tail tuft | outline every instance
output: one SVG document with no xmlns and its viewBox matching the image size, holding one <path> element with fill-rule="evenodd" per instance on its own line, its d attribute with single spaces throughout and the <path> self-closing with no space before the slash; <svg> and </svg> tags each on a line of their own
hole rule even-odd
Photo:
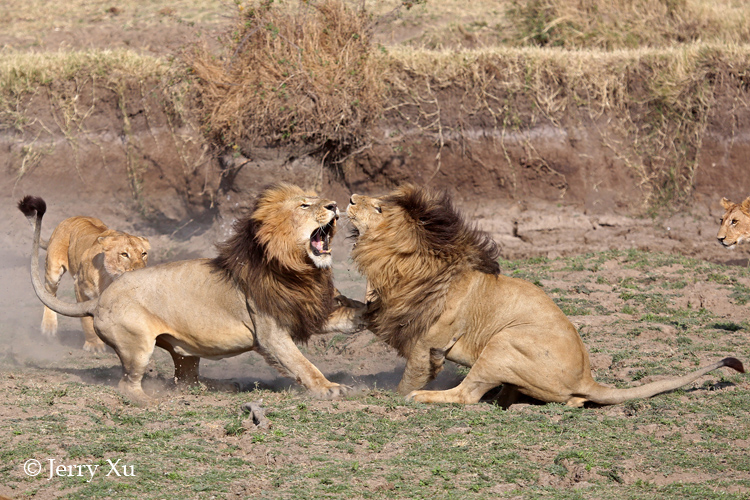
<svg viewBox="0 0 750 500">
<path fill-rule="evenodd" d="M 745 373 L 744 367 L 741 361 L 735 358 L 731 357 L 727 357 L 722 360 L 723 365 L 731 368 L 741 373 Z"/>
<path fill-rule="evenodd" d="M 46 202 L 42 198 L 28 195 L 18 202 L 18 208 L 26 217 L 43 216 L 46 211 Z"/>
</svg>

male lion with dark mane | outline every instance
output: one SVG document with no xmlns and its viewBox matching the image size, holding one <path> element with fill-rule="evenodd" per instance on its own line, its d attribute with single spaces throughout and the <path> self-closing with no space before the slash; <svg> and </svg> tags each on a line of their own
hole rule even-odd
<svg viewBox="0 0 750 500">
<path fill-rule="evenodd" d="M 492 388 L 503 385 L 497 403 L 506 408 L 515 401 L 520 393 L 545 402 L 557 402 L 580 408 L 587 401 L 599 404 L 617 404 L 631 399 L 648 397 L 680 387 L 723 365 L 744 373 L 742 363 L 734 358 L 727 358 L 679 378 L 659 381 L 628 389 L 618 389 L 602 386 L 592 379 L 588 353 L 574 326 L 556 305 L 541 289 L 526 281 L 500 275 L 497 247 L 488 235 L 466 224 L 454 208 L 448 195 L 435 193 L 411 186 L 404 186 L 381 198 L 352 195 L 347 213 L 353 226 L 356 242 L 351 254 L 355 263 L 368 280 L 371 290 L 365 320 L 370 330 L 393 347 L 407 360 L 404 374 L 398 386 L 398 392 L 420 402 L 475 403 Z M 442 370 L 445 358 L 472 369 L 456 388 L 444 391 L 419 390 Z"/>
<path fill-rule="evenodd" d="M 175 365 L 175 380 L 180 383 L 197 383 L 200 357 L 219 359 L 254 350 L 262 354 L 268 362 L 294 378 L 319 397 L 336 397 L 347 391 L 347 387 L 330 381 L 302 355 L 294 342 L 306 342 L 312 334 L 327 332 L 349 333 L 359 328 L 361 305 L 337 294 L 332 277 L 331 239 L 335 233 L 338 214 L 337 204 L 289 184 L 277 184 L 260 193 L 250 214 L 235 223 L 235 236 L 219 246 L 219 257 L 169 263 L 125 273 L 104 290 L 98 299 L 74 304 L 63 302 L 45 290 L 39 277 L 38 260 L 41 222 L 46 206 L 40 198 L 26 197 L 18 205 L 27 217 L 36 217 L 31 267 L 32 281 L 36 294 L 46 306 L 63 315 L 77 317 L 92 316 L 97 335 L 115 350 L 121 361 L 124 372 L 118 386 L 124 394 L 139 402 L 149 402 L 140 383 L 156 345 L 170 352 Z"/>
<path fill-rule="evenodd" d="M 62 277 L 67 270 L 73 279 L 76 299 L 80 302 L 98 297 L 104 289 L 123 273 L 147 266 L 150 244 L 146 238 L 110 229 L 100 220 L 94 217 L 76 216 L 63 220 L 54 230 L 48 241 L 39 244 L 47 250 L 45 265 L 45 287 L 52 295 L 56 295 Z M 84 350 L 94 352 L 104 351 L 105 345 L 94 332 L 92 317 L 82 317 L 81 322 L 85 337 Z M 46 336 L 56 336 L 58 324 L 56 313 L 45 306 L 41 326 L 42 333 Z M 30 218 L 31 226 L 35 229 L 36 220 Z"/>
<path fill-rule="evenodd" d="M 733 248 L 738 244 L 750 238 L 750 197 L 747 197 L 741 204 L 733 203 L 726 198 L 722 198 L 720 202 L 725 211 L 724 215 L 722 216 L 719 230 L 717 237 L 720 243 L 727 248 Z"/>
</svg>

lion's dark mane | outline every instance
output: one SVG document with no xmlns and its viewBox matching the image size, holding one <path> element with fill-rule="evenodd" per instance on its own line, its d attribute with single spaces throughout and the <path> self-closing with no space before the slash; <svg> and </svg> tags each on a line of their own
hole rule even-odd
<svg viewBox="0 0 750 500">
<path fill-rule="evenodd" d="M 288 329 L 296 342 L 306 342 L 311 335 L 318 332 L 334 309 L 334 287 L 331 269 L 318 269 L 308 257 L 309 268 L 302 272 L 290 269 L 277 259 L 269 256 L 265 245 L 259 242 L 257 235 L 262 223 L 253 218 L 258 202 L 251 213 L 235 222 L 234 226 L 235 234 L 227 241 L 217 245 L 218 256 L 211 260 L 212 266 L 228 278 L 235 281 L 243 292 L 251 299 L 258 312 L 275 318 L 281 327 Z"/>
</svg>

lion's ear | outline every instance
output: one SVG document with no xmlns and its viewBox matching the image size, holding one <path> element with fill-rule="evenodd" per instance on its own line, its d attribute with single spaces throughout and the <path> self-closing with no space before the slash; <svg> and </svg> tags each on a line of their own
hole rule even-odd
<svg viewBox="0 0 750 500">
<path fill-rule="evenodd" d="M 142 243 L 145 250 L 150 250 L 150 244 L 147 238 L 143 237 L 138 237 Z"/>
<path fill-rule="evenodd" d="M 105 236 L 99 236 L 97 239 L 98 243 L 102 246 L 102 249 L 106 252 L 112 249 L 113 248 L 111 239 L 109 236 L 103 235 Z"/>
<path fill-rule="evenodd" d="M 741 209 L 743 213 L 750 216 L 750 197 L 749 197 L 744 200 L 740 206 L 740 210 Z"/>
<path fill-rule="evenodd" d="M 727 198 L 723 197 L 720 201 L 721 204 L 724 209 L 727 210 L 732 206 L 732 204 Z"/>
</svg>

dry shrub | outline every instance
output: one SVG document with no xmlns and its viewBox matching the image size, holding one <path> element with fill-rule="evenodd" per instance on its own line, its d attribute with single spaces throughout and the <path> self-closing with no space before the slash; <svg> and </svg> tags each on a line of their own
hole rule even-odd
<svg viewBox="0 0 750 500">
<path fill-rule="evenodd" d="M 360 146 L 369 123 L 379 115 L 382 103 L 382 80 L 370 51 L 370 19 L 363 10 L 356 10 L 340 0 L 301 1 L 296 9 L 266 1 L 238 5 L 238 22 L 222 57 L 216 57 L 203 48 L 193 52 L 190 64 L 198 78 L 205 128 L 212 141 L 220 147 L 265 143 L 272 145 L 287 144 L 299 145 L 329 161 L 337 159 Z"/>
</svg>

